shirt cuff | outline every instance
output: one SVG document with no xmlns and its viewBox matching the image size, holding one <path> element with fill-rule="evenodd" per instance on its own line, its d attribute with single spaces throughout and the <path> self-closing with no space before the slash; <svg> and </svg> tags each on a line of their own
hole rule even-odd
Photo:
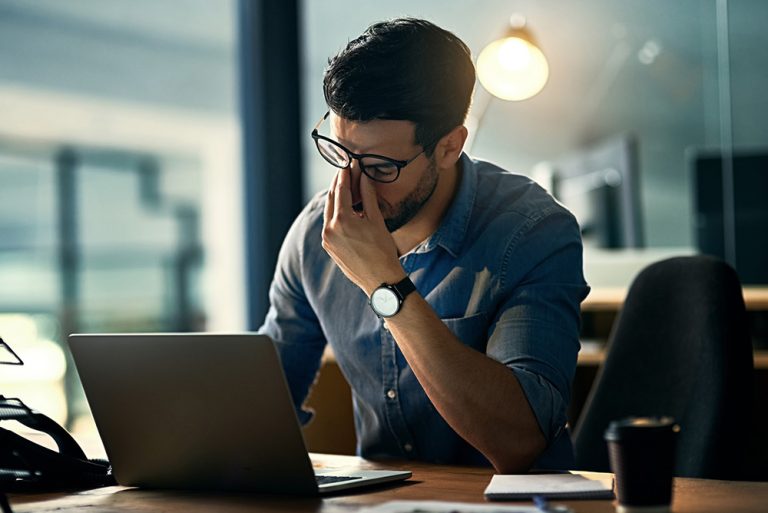
<svg viewBox="0 0 768 513">
<path fill-rule="evenodd" d="M 520 384 L 542 432 L 546 440 L 548 446 L 561 435 L 565 429 L 567 420 L 566 412 L 567 406 L 560 393 L 551 383 L 541 376 L 524 369 L 512 367 L 511 369 L 514 373 Z"/>
</svg>

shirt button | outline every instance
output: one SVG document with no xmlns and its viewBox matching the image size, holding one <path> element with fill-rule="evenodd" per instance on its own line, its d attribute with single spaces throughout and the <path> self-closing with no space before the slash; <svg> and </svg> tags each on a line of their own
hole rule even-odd
<svg viewBox="0 0 768 513">
<path fill-rule="evenodd" d="M 395 390 L 391 389 L 389 390 L 388 390 L 386 394 L 389 399 L 394 399 L 396 398 L 396 394 Z"/>
<path fill-rule="evenodd" d="M 385 331 L 389 331 L 389 330 L 385 322 L 382 323 L 382 327 Z"/>
<path fill-rule="evenodd" d="M 409 443 L 405 443 L 403 447 L 406 452 L 410 452 L 413 450 L 413 446 Z"/>
</svg>

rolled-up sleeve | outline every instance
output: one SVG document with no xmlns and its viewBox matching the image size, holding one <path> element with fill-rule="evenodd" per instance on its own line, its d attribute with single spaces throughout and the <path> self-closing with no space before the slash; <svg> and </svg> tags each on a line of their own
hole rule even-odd
<svg viewBox="0 0 768 513">
<path fill-rule="evenodd" d="M 580 304 L 590 290 L 583 278 L 581 239 L 578 226 L 572 216 L 566 212 L 559 210 L 538 220 L 530 220 L 510 240 L 505 253 L 502 268 L 501 284 L 504 299 L 499 306 L 490 329 L 487 354 L 513 371 L 525 394 L 548 444 L 552 443 L 562 432 L 567 420 L 567 411 L 579 348 Z"/>
</svg>

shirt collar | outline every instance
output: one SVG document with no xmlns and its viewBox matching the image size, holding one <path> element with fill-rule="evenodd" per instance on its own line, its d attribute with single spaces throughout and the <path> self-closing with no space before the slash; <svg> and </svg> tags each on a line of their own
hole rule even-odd
<svg viewBox="0 0 768 513">
<path fill-rule="evenodd" d="M 454 198 L 437 230 L 415 251 L 419 253 L 424 253 L 432 250 L 438 246 L 442 247 L 455 258 L 459 254 L 466 235 L 475 200 L 477 187 L 477 175 L 474 162 L 463 152 L 459 161 L 460 166 L 459 175 L 460 182 Z"/>
</svg>

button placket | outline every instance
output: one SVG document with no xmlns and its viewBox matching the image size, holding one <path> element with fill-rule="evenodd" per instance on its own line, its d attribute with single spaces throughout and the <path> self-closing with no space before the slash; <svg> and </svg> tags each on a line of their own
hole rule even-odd
<svg viewBox="0 0 768 513">
<path fill-rule="evenodd" d="M 414 449 L 413 440 L 406 423 L 399 399 L 398 382 L 399 375 L 397 364 L 397 347 L 393 337 L 387 331 L 381 331 L 382 347 L 382 362 L 383 378 L 382 382 L 384 399 L 383 409 L 392 430 L 392 434 L 398 445 L 405 455 L 412 456 Z"/>
<path fill-rule="evenodd" d="M 400 392 L 398 387 L 399 377 L 397 358 L 397 345 L 387 326 L 386 321 L 382 318 L 380 331 L 382 352 L 382 385 L 384 397 L 383 408 L 394 438 L 405 455 L 410 457 L 414 455 L 414 446 L 413 439 L 407 426 L 400 402 Z M 413 269 L 414 254 L 410 254 L 400 257 L 400 262 L 406 274 L 410 275 Z"/>
</svg>

